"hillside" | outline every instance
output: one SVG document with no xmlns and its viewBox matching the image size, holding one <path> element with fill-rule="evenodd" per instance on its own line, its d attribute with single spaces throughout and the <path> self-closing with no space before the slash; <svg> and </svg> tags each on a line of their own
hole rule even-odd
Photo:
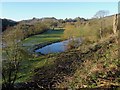
<svg viewBox="0 0 120 90">
<path fill-rule="evenodd" d="M 7 32 L 7 31 L 3 33 L 5 42 L 8 46 L 4 48 L 4 55 L 8 55 L 8 61 L 3 61 L 4 66 L 3 70 L 6 76 L 9 75 L 3 80 L 3 87 L 7 83 L 6 78 L 8 78 L 8 85 L 13 82 L 13 86 L 10 88 L 21 89 L 34 89 L 47 88 L 51 89 L 56 88 L 77 89 L 82 88 L 120 88 L 120 61 L 118 55 L 119 48 L 118 41 L 119 37 L 118 32 L 119 34 L 119 26 L 116 33 L 113 32 L 113 25 L 114 21 L 113 16 L 108 16 L 100 19 L 96 18 L 87 20 L 83 18 L 70 19 L 62 20 L 58 20 L 55 18 L 50 18 L 38 19 L 34 18 L 30 20 L 24 20 L 15 26 L 9 29 L 12 31 Z M 43 47 L 55 42 L 68 40 L 72 38 L 72 42 L 69 42 L 67 46 L 67 50 L 63 52 L 44 54 L 34 52 L 35 50 Z M 80 38 L 82 41 L 80 45 L 73 39 Z M 11 81 L 13 80 L 14 75 L 16 81 Z M 18 70 L 17 73 L 13 70 Z M 19 69 L 16 68 L 17 64 Z M 5 67 L 8 65 L 10 67 Z"/>
<path fill-rule="evenodd" d="M 69 51 L 63 52 L 65 53 L 47 55 L 40 57 L 36 58 L 36 60 L 30 60 L 32 68 L 32 71 L 28 72 L 29 78 L 31 78 L 28 83 L 26 80 L 26 83 L 19 83 L 17 84 L 19 88 L 63 88 L 70 88 L 74 89 L 79 88 L 115 88 L 120 87 L 120 75 L 119 77 L 120 71 L 120 61 L 118 57 L 118 52 L 119 48 L 115 40 L 116 40 L 116 36 L 112 35 L 111 36 L 106 38 L 107 39 L 102 40 L 97 43 L 96 43 L 89 45 L 81 45 L 79 49 L 74 49 Z M 27 64 L 23 64 L 26 66 L 30 69 L 29 63 L 25 63 Z M 33 68 L 34 66 L 34 70 Z"/>
<path fill-rule="evenodd" d="M 10 27 L 14 26 L 18 24 L 18 22 L 8 19 L 0 19 L 0 20 L 2 23 L 2 33 L 4 31 L 9 27 Z"/>
</svg>

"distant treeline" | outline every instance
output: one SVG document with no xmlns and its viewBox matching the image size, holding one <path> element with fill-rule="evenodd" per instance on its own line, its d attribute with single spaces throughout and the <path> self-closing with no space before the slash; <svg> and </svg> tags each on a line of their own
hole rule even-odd
<svg viewBox="0 0 120 90">
<path fill-rule="evenodd" d="M 32 25 L 39 22 L 46 23 L 50 26 L 57 27 L 63 27 L 64 25 L 62 24 L 69 22 L 74 22 L 83 21 L 87 21 L 87 20 L 83 18 L 77 17 L 73 19 L 69 18 L 63 19 L 57 19 L 53 17 L 45 17 L 47 18 L 43 18 L 37 19 L 39 18 L 34 18 L 32 19 L 19 21 L 19 22 L 8 19 L 0 19 L 2 22 L 2 31 L 8 30 L 6 29 L 13 26 L 14 26 L 18 24 L 27 24 Z"/>
</svg>

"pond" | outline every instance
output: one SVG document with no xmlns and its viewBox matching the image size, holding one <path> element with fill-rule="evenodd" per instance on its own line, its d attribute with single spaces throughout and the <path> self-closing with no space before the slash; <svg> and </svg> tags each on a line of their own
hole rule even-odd
<svg viewBox="0 0 120 90">
<path fill-rule="evenodd" d="M 67 40 L 63 41 L 51 44 L 43 47 L 36 50 L 34 51 L 36 52 L 40 52 L 41 54 L 45 54 L 56 53 L 63 52 L 67 50 L 67 45 L 68 45 L 70 41 L 73 41 L 71 40 Z M 74 39 L 78 41 L 78 43 L 82 42 L 81 41 L 79 37 L 79 39 L 77 38 L 78 39 Z M 79 45 L 79 44 L 78 44 L 78 45 Z"/>
</svg>

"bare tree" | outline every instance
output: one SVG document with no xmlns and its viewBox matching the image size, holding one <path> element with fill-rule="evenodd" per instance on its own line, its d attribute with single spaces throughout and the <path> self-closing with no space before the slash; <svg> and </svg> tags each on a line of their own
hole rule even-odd
<svg viewBox="0 0 120 90">
<path fill-rule="evenodd" d="M 100 19 L 100 24 L 99 35 L 101 39 L 103 36 L 103 32 L 105 24 L 105 22 L 104 17 L 108 15 L 109 13 L 109 11 L 107 10 L 101 10 L 97 12 L 94 16 L 96 18 Z"/>
<path fill-rule="evenodd" d="M 18 35 L 14 34 L 15 35 L 12 35 L 8 33 L 9 34 L 7 34 L 3 37 L 3 41 L 7 43 L 4 43 L 7 45 L 3 48 L 5 59 L 2 63 L 3 63 L 2 66 L 3 66 L 2 69 L 2 79 L 3 77 L 2 82 L 2 89 L 11 90 L 15 89 L 14 88 L 14 84 L 18 77 L 18 73 L 20 68 L 20 63 L 26 56 L 27 55 L 22 48 L 21 49 L 18 43 Z"/>
<path fill-rule="evenodd" d="M 21 57 L 19 53 L 18 47 L 17 46 L 13 48 L 11 47 L 7 47 L 5 51 L 6 53 L 6 60 L 3 61 L 2 75 L 3 79 L 3 88 L 10 90 L 12 90 L 14 88 L 14 84 L 17 78 L 17 76 L 20 66 L 20 61 Z"/>
<path fill-rule="evenodd" d="M 102 18 L 108 15 L 109 13 L 109 11 L 107 10 L 101 10 L 97 12 L 96 13 L 94 16 L 96 18 Z"/>
</svg>

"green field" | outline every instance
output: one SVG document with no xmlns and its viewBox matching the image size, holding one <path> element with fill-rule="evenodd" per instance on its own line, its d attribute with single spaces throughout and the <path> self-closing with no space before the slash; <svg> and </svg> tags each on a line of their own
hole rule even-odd
<svg viewBox="0 0 120 90">
<path fill-rule="evenodd" d="M 18 74 L 18 78 L 19 77 L 16 82 L 16 83 L 25 82 L 31 81 L 31 77 L 35 75 L 33 74 L 36 74 L 36 72 L 34 72 L 35 69 L 45 67 L 50 66 L 54 63 L 55 59 L 54 57 L 58 55 L 56 54 L 53 54 L 49 55 L 42 56 L 35 58 L 31 58 L 28 60 L 24 60 L 21 62 L 21 66 L 20 71 Z"/>
<path fill-rule="evenodd" d="M 64 30 L 62 29 L 56 29 L 54 30 L 49 30 L 41 34 L 35 35 L 25 39 L 26 40 L 23 40 L 21 44 L 23 44 L 24 47 L 28 49 L 29 48 L 31 48 L 35 45 L 47 43 L 46 44 L 53 42 L 62 40 L 62 35 Z"/>
</svg>

